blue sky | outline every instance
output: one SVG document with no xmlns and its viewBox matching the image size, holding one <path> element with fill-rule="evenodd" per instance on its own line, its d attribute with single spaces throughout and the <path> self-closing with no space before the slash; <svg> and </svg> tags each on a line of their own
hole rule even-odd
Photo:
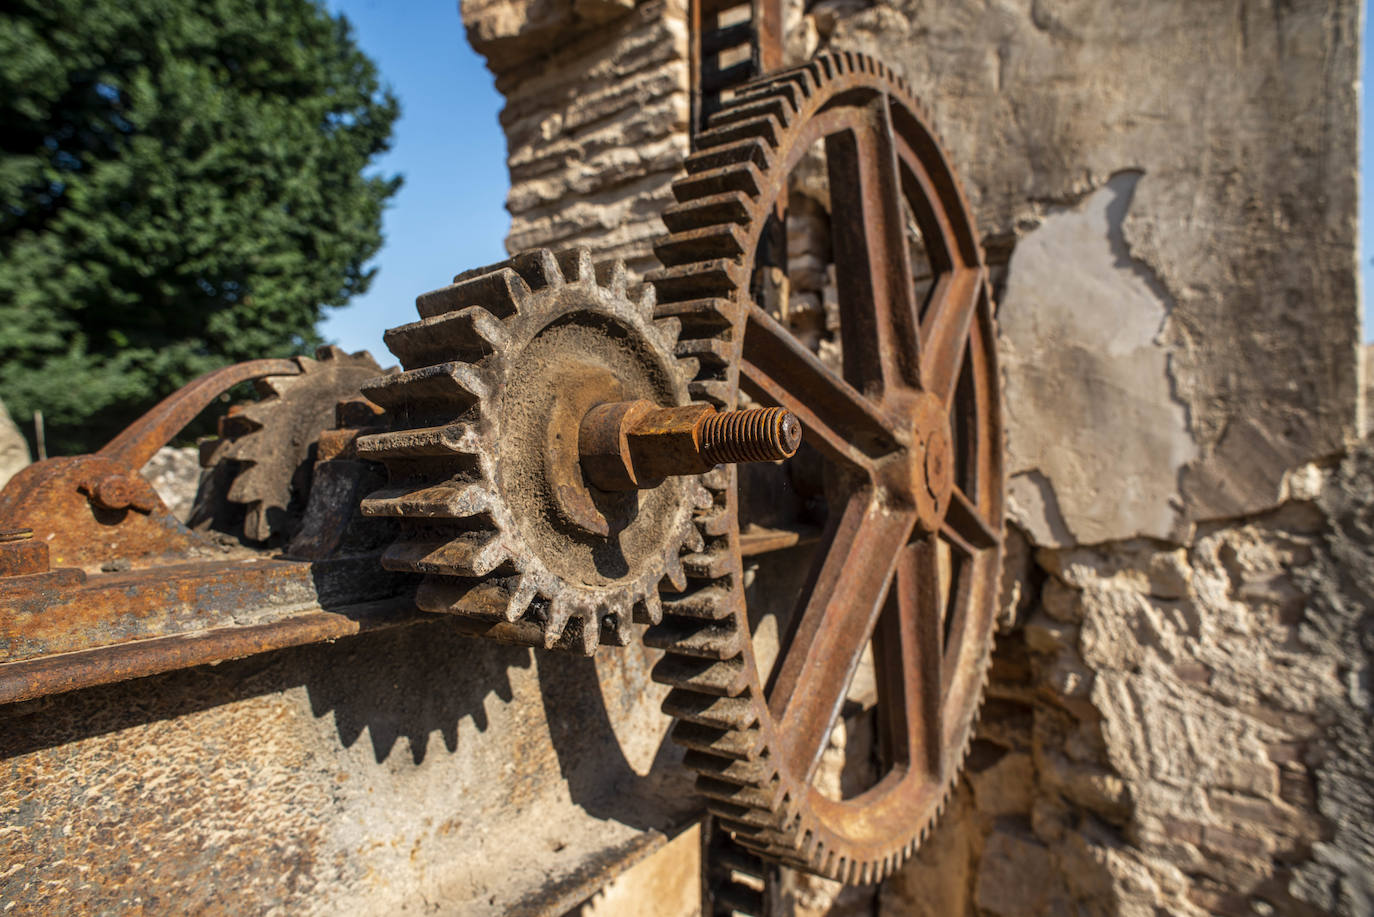
<svg viewBox="0 0 1374 917">
<path fill-rule="evenodd" d="M 384 216 L 384 246 L 372 264 L 379 268 L 370 290 L 341 309 L 328 310 L 320 332 L 349 351 L 367 349 L 385 366 L 395 362 L 382 343 L 382 330 L 417 319 L 414 303 L 416 295 L 446 284 L 457 272 L 501 260 L 510 220 L 504 206 L 508 185 L 504 137 L 497 119 L 502 101 L 482 60 L 469 46 L 460 21 L 457 0 L 326 0 L 330 12 L 343 13 L 352 22 L 358 43 L 377 64 L 383 80 L 401 100 L 402 113 L 393 134 L 392 150 L 375 164 L 382 174 L 402 173 L 405 182 Z"/>
<path fill-rule="evenodd" d="M 393 149 L 376 165 L 382 173 L 403 173 L 406 182 L 384 217 L 385 245 L 373 263 L 380 268 L 370 291 L 342 309 L 330 310 L 320 330 L 325 337 L 350 350 L 369 349 L 384 365 L 391 361 L 380 339 L 383 329 L 414 320 L 414 296 L 447 283 L 456 272 L 504 258 L 503 241 L 510 224 L 504 205 L 508 185 L 504 138 L 497 120 L 502 101 L 482 60 L 467 43 L 455 0 L 327 0 L 329 10 L 345 14 L 352 21 L 359 44 L 377 63 L 383 78 L 401 100 L 403 111 L 393 139 Z M 1370 308 L 1371 263 L 1374 259 L 1374 232 L 1362 230 L 1360 243 L 1365 340 L 1374 339 Z M 1374 127 L 1370 106 L 1361 106 L 1361 184 L 1374 174 L 1374 153 L 1368 140 Z M 1374 226 L 1374 196 L 1361 194 L 1360 226 Z M 1372 84 L 1370 55 L 1364 55 L 1361 80 L 1365 87 Z M 1368 48 L 1372 32 L 1367 18 L 1363 44 Z"/>
<path fill-rule="evenodd" d="M 1371 311 L 1371 286 L 1374 282 L 1374 272 L 1370 269 L 1374 259 L 1374 195 L 1369 194 L 1369 186 L 1374 177 L 1374 121 L 1365 93 L 1374 82 L 1374 73 L 1371 69 L 1371 56 L 1368 52 L 1374 31 L 1371 27 L 1372 18 L 1366 9 L 1362 40 L 1360 136 L 1360 202 L 1359 207 L 1360 241 L 1361 289 L 1364 321 L 1363 333 L 1366 344 L 1374 340 L 1374 315 Z"/>
</svg>

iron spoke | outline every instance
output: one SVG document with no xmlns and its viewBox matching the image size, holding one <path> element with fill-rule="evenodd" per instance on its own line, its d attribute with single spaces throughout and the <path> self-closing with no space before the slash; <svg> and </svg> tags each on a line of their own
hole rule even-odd
<svg viewBox="0 0 1374 917">
<path fill-rule="evenodd" d="M 942 750 L 942 635 L 937 540 L 933 535 L 905 546 L 899 561 L 896 576 L 874 636 L 874 654 L 879 695 L 879 718 L 894 766 L 908 765 L 932 775 L 940 774 Z"/>
<path fill-rule="evenodd" d="M 974 501 L 959 488 L 955 487 L 951 493 L 950 505 L 945 517 L 944 526 L 957 540 L 956 544 L 967 547 L 970 554 L 980 550 L 994 547 L 1002 541 L 1002 535 L 999 527 L 988 521 L 977 507 Z"/>
<path fill-rule="evenodd" d="M 822 363 L 785 328 L 760 308 L 750 305 L 741 365 L 741 384 L 756 400 L 789 409 L 799 418 L 807 434 L 806 439 L 834 461 L 863 470 L 871 467 L 871 457 L 887 453 L 896 447 L 889 422 L 876 406 Z"/>
<path fill-rule="evenodd" d="M 810 597 L 796 618 L 769 692 L 769 706 L 779 727 L 778 734 L 791 739 L 784 753 L 791 772 L 811 776 L 841 708 L 864 645 L 872 633 L 900 555 L 914 524 L 914 514 L 885 507 L 868 491 L 854 493 L 843 512 L 810 589 L 802 592 Z"/>
<path fill-rule="evenodd" d="M 898 388 L 920 388 L 917 304 L 902 207 L 902 189 L 887 97 L 883 94 L 863 109 L 857 125 L 825 137 L 832 211 L 831 222 L 843 340 L 844 377 L 865 393 L 885 393 Z"/>
<path fill-rule="evenodd" d="M 981 268 L 962 268 L 939 275 L 921 330 L 923 346 L 921 365 L 923 388 L 937 396 L 946 406 L 952 406 L 968 343 L 971 326 L 984 288 Z"/>
</svg>

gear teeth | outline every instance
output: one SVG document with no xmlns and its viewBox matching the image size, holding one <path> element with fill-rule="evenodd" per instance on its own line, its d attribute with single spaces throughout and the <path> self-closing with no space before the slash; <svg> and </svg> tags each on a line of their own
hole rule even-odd
<svg viewBox="0 0 1374 917">
<path fill-rule="evenodd" d="M 718 224 L 747 224 L 751 215 L 752 199 L 741 191 L 730 190 L 725 192 L 689 200 L 667 207 L 661 217 L 671 233 L 688 232 L 700 226 Z"/>
<path fill-rule="evenodd" d="M 676 232 L 656 243 L 654 250 L 661 263 L 670 267 L 691 264 L 702 260 L 717 259 L 734 260 L 742 257 L 746 249 L 746 242 L 741 228 L 733 223 L 722 223 L 700 228 Z"/>
<path fill-rule="evenodd" d="M 505 624 L 514 624 L 522 618 L 538 594 L 529 576 L 518 575 L 513 577 L 472 581 L 440 576 L 426 577 L 417 591 L 417 606 L 428 612 L 453 614 Z"/>
<path fill-rule="evenodd" d="M 525 280 L 508 266 L 494 270 L 487 269 L 465 272 L 455 277 L 453 284 L 421 295 L 416 300 L 417 310 L 422 318 L 428 318 L 480 304 L 499 318 L 505 319 L 517 313 L 520 302 L 528 298 L 531 291 Z"/>
<path fill-rule="evenodd" d="M 233 406 L 219 424 L 220 441 L 209 454 L 202 453 L 206 468 L 228 459 L 241 465 L 222 494 L 228 502 L 244 504 L 243 537 L 251 541 L 265 541 L 293 523 L 294 507 L 298 505 L 301 465 L 312 458 L 310 449 L 320 433 L 336 423 L 339 403 L 358 399 L 359 386 L 368 378 L 383 372 L 364 350 L 351 355 L 336 346 L 326 345 L 316 349 L 316 358 L 298 356 L 293 359 L 299 371 L 285 375 L 264 377 L 254 383 L 261 400 L 250 404 Z M 199 506 L 193 513 L 204 523 L 210 521 Z"/>
<path fill-rule="evenodd" d="M 695 509 L 694 522 L 706 545 L 682 558 L 692 590 L 664 598 L 663 622 L 646 632 L 645 644 L 666 651 L 653 673 L 655 680 L 672 687 L 663 709 L 676 720 L 671 737 L 688 751 L 684 762 L 698 774 L 698 785 L 722 827 L 735 833 L 739 843 L 763 856 L 847 882 L 876 883 L 892 873 L 929 835 L 928 825 L 912 824 L 909 835 L 877 855 L 852 856 L 849 843 L 831 837 L 800 794 L 789 792 L 789 778 L 775 770 L 773 727 L 754 665 L 735 558 L 736 475 L 723 466 L 700 477 L 712 499 Z M 669 234 L 654 247 L 664 267 L 648 276 L 660 295 L 657 317 L 679 319 L 684 327 L 675 353 L 683 364 L 694 361 L 689 396 L 729 409 L 736 404 L 741 311 L 747 303 L 760 215 L 770 212 L 766 197 L 788 187 L 776 170 L 806 135 L 803 124 L 852 87 L 905 93 L 906 82 L 894 71 L 864 54 L 826 53 L 804 64 L 741 87 L 709 120 L 672 191 L 676 200 L 662 215 Z M 893 106 L 904 130 L 915 120 L 939 150 L 923 105 L 897 96 Z M 944 797 L 923 802 L 919 817 L 931 821 L 944 811 L 950 784 L 944 785 Z M 944 763 L 965 756 L 971 732 L 958 750 L 948 749 Z"/>
<path fill-rule="evenodd" d="M 669 692 L 662 705 L 662 711 L 669 716 L 707 727 L 725 730 L 745 730 L 757 725 L 758 717 L 752 696 L 730 697 L 709 696 L 678 689 Z M 705 756 L 704 752 L 694 751 L 689 753 L 688 766 L 694 766 L 693 762 L 700 763 L 699 759 L 689 758 L 694 755 Z M 713 770 L 720 765 L 710 764 Z M 723 759 L 728 762 L 736 759 Z"/>
<path fill-rule="evenodd" d="M 475 363 L 487 355 L 505 348 L 510 340 L 503 323 L 488 310 L 479 306 L 472 306 L 384 331 L 384 341 L 406 369 L 452 360 Z"/>
<path fill-rule="evenodd" d="M 629 287 L 628 272 L 624 261 L 620 259 L 607 260 L 595 265 L 594 272 L 598 283 L 616 298 L 629 298 Z"/>
<path fill-rule="evenodd" d="M 248 503 L 244 521 L 244 532 L 246 537 L 255 541 L 265 541 L 271 536 L 272 530 L 269 514 L 269 508 L 261 501 Z M 247 502 L 244 492 L 241 488 L 236 495 L 234 490 L 230 490 L 229 499 L 239 502 Z"/>
<path fill-rule="evenodd" d="M 778 144 L 779 120 L 768 114 L 763 114 L 755 117 L 731 118 L 723 119 L 696 137 L 697 150 L 706 150 L 743 141 L 754 141 L 761 140 L 767 143 L 770 148 L 775 150 Z"/>
<path fill-rule="evenodd" d="M 532 291 L 560 287 L 566 284 L 564 272 L 558 256 L 549 249 L 537 249 L 517 254 L 511 258 L 509 264 L 521 277 Z M 566 254 L 571 256 L 574 268 L 579 251 L 574 250 Z"/>
<path fill-rule="evenodd" d="M 714 169 L 703 170 L 679 179 L 673 186 L 673 193 L 678 202 L 682 204 L 714 196 L 739 193 L 751 200 L 757 199 L 765 185 L 762 172 L 756 164 L 747 161 L 743 163 L 729 165 Z M 669 225 L 670 231 L 676 227 Z"/>
<path fill-rule="evenodd" d="M 701 659 L 677 654 L 675 650 L 659 660 L 652 671 L 652 677 L 659 683 L 716 696 L 737 696 L 745 690 L 749 673 L 743 662 L 738 658 L 719 661 Z"/>
<path fill-rule="evenodd" d="M 699 529 L 705 537 L 723 537 L 728 533 L 731 521 L 730 514 L 723 509 L 715 509 L 714 511 L 700 515 L 696 521 Z"/>
<path fill-rule="evenodd" d="M 678 721 L 670 732 L 673 741 L 686 749 L 721 756 L 739 759 L 750 759 L 761 753 L 763 748 L 762 733 L 757 729 L 742 730 L 714 728 L 686 721 Z"/>
<path fill-rule="evenodd" d="M 669 302 L 659 306 L 655 312 L 656 320 L 674 319 L 680 322 L 684 333 L 693 338 L 719 334 L 731 328 L 740 310 L 726 298 L 712 297 Z"/>
<path fill-rule="evenodd" d="M 698 791 L 710 799 L 752 810 L 767 809 L 770 813 L 780 805 L 784 792 L 782 785 L 776 782 L 762 787 L 749 784 L 740 784 L 699 774 L 696 784 Z M 743 763 L 736 761 L 730 764 L 738 766 Z M 698 760 L 711 757 L 702 755 Z M 748 770 L 748 766 L 745 762 L 744 769 Z"/>
<path fill-rule="evenodd" d="M 695 300 L 717 298 L 727 298 L 740 287 L 744 268 L 739 264 L 729 259 L 714 259 L 697 263 L 672 266 L 654 271 L 648 276 L 662 303 L 679 303 Z M 659 310 L 656 315 L 681 317 L 688 325 L 687 316 L 676 310 Z M 732 308 L 732 318 L 738 312 Z"/>
<path fill-rule="evenodd" d="M 361 511 L 365 516 L 380 517 L 459 519 L 490 513 L 496 498 L 482 484 L 446 482 L 441 484 L 412 487 L 389 487 L 375 492 L 361 502 Z"/>
<path fill-rule="evenodd" d="M 401 519 L 403 536 L 383 555 L 387 568 L 429 574 L 419 590 L 426 610 L 448 612 L 470 622 L 459 626 L 492 638 L 590 654 L 603 642 L 622 645 L 632 639 L 636 620 L 657 625 L 664 615 L 656 586 L 664 576 L 687 586 L 679 554 L 683 543 L 696 545 L 701 538 L 688 515 L 683 514 L 660 573 L 657 569 L 603 591 L 568 584 L 549 572 L 525 545 L 502 495 L 489 455 L 502 436 L 502 395 L 511 354 L 553 319 L 566 301 L 538 299 L 545 292 L 575 285 L 593 290 L 588 305 L 634 324 L 681 375 L 674 349 L 681 326 L 674 320 L 655 320 L 656 290 L 646 285 L 632 297 L 624 261 L 595 264 L 586 248 L 554 252 L 541 249 L 520 254 L 503 263 L 457 275 L 452 285 L 417 298 L 421 320 L 389 331 L 386 340 L 406 368 L 402 373 L 367 383 L 366 394 L 393 415 L 391 431 L 359 437 L 359 455 L 387 463 L 392 483 L 364 500 L 364 513 Z M 686 400 L 686 378 L 674 398 Z"/>
<path fill-rule="evenodd" d="M 704 551 L 706 547 L 706 543 L 700 531 L 694 526 L 689 525 L 684 535 L 684 547 L 688 550 L 695 553 L 699 553 Z"/>
<path fill-rule="evenodd" d="M 643 316 L 650 320 L 654 319 L 657 306 L 657 292 L 655 287 L 650 284 L 644 284 L 640 287 L 638 302 L 640 311 Z"/>
<path fill-rule="evenodd" d="M 539 594 L 533 575 L 523 574 L 514 579 L 514 587 L 508 590 L 509 597 L 503 610 L 503 616 L 506 622 L 512 623 L 520 619 L 530 607 Z"/>
<path fill-rule="evenodd" d="M 270 411 L 270 399 L 286 397 L 302 380 L 302 375 L 292 375 L 288 376 L 272 376 L 254 381 L 254 387 L 260 398 L 269 399 L 245 406 L 244 415 L 251 417 L 256 413 L 261 413 L 265 406 Z M 302 373 L 309 371 L 319 364 L 308 357 L 295 357 L 296 362 L 302 367 Z"/>
<path fill-rule="evenodd" d="M 669 349 L 676 353 L 682 331 L 682 325 L 681 321 L 673 317 L 656 318 L 650 315 L 655 327 L 660 333 Z M 678 367 L 682 369 L 682 361 L 678 360 Z"/>
<path fill-rule="evenodd" d="M 733 386 L 727 380 L 697 379 L 688 384 L 689 392 L 694 401 L 707 401 L 717 408 L 725 409 L 732 402 Z"/>
<path fill-rule="evenodd" d="M 490 573 L 507 560 L 509 556 L 495 531 L 472 531 L 433 540 L 408 539 L 396 542 L 384 551 L 381 561 L 383 567 L 391 571 L 443 574 L 465 577 L 482 577 Z"/>
<path fill-rule="evenodd" d="M 720 623 L 675 619 L 656 626 L 645 633 L 644 642 L 649 647 L 704 659 L 725 660 L 735 657 L 744 649 L 742 636 L 732 622 Z"/>
<path fill-rule="evenodd" d="M 720 549 L 712 551 L 701 552 L 688 555 L 683 558 L 683 565 L 689 577 L 696 579 L 718 579 L 734 569 L 734 560 L 733 553 L 727 549 Z"/>
<path fill-rule="evenodd" d="M 543 642 L 545 649 L 561 649 L 589 656 L 593 655 L 598 645 L 600 627 L 595 608 L 584 605 L 571 595 L 565 592 L 554 597 L 549 603 L 549 617 L 544 629 Z"/>
<path fill-rule="evenodd" d="M 687 588 L 687 578 L 681 558 L 675 554 L 665 557 L 665 564 L 664 577 L 675 592 L 681 592 Z"/>
<path fill-rule="evenodd" d="M 633 621 L 632 606 L 616 602 L 606 607 L 600 618 L 600 638 L 602 642 L 617 646 L 628 646 L 633 638 Z"/>
<path fill-rule="evenodd" d="M 423 410 L 445 409 L 462 413 L 490 394 L 490 385 L 484 373 L 470 365 L 458 361 L 431 366 L 427 366 L 371 381 L 362 387 L 365 396 L 392 413 L 419 407 Z"/>
<path fill-rule="evenodd" d="M 454 423 L 436 427 L 421 428 L 360 436 L 356 442 L 356 450 L 361 457 L 374 461 L 383 461 L 390 459 L 442 457 L 457 455 L 475 455 L 481 453 L 484 443 L 476 428 L 466 423 Z"/>
<path fill-rule="evenodd" d="M 574 284 L 600 285 L 597 267 L 592 258 L 590 251 L 584 248 L 562 250 L 556 257 L 566 282 Z M 625 274 L 624 261 L 616 261 L 611 264 L 618 264 L 620 273 Z M 613 295 L 624 296 L 623 288 L 619 295 L 612 290 Z M 617 268 L 611 267 L 613 273 Z"/>
<path fill-rule="evenodd" d="M 770 118 L 778 125 L 788 123 L 792 110 L 787 99 L 777 96 L 766 96 L 746 104 L 731 105 L 714 113 L 709 120 L 710 127 L 716 129 L 729 125 L 764 118 Z"/>
<path fill-rule="evenodd" d="M 755 138 L 750 138 L 743 140 L 714 146 L 710 148 L 696 151 L 688 156 L 685 162 L 685 166 L 690 175 L 749 163 L 765 173 L 772 165 L 767 146 Z"/>
<path fill-rule="evenodd" d="M 723 586 L 713 585 L 684 595 L 667 597 L 663 604 L 665 617 L 680 618 L 717 621 L 731 618 L 734 613 L 734 604 L 728 591 Z"/>
<path fill-rule="evenodd" d="M 657 589 L 650 589 L 634 607 L 634 621 L 641 624 L 656 625 L 663 620 L 663 604 Z"/>
</svg>

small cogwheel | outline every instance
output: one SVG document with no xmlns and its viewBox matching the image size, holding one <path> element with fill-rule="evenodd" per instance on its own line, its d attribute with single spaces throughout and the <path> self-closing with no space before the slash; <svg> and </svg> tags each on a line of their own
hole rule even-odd
<svg viewBox="0 0 1374 917">
<path fill-rule="evenodd" d="M 298 374 L 269 376 L 254 383 L 262 400 L 234 408 L 221 423 L 222 438 L 202 463 L 208 468 L 225 462 L 224 468 L 232 469 L 226 492 L 217 489 L 213 498 L 203 491 L 192 514 L 192 525 L 222 513 L 217 494 L 224 493 L 223 499 L 244 506 L 243 537 L 261 543 L 274 535 L 289 534 L 294 518 L 304 507 L 313 464 L 312 449 L 322 431 L 333 427 L 338 402 L 358 397 L 359 387 L 383 372 L 367 351 L 349 354 L 334 345 L 319 348 L 314 359 L 302 356 L 293 358 L 300 368 Z"/>
<path fill-rule="evenodd" d="M 686 582 L 681 553 L 700 548 L 701 537 L 692 523 L 693 507 L 707 498 L 696 476 L 668 476 L 652 487 L 639 482 L 624 490 L 603 490 L 584 480 L 579 451 L 579 426 L 595 407 L 636 402 L 685 407 L 697 361 L 675 357 L 679 323 L 653 320 L 653 290 L 630 297 L 623 263 L 594 266 L 587 251 L 556 254 L 543 250 L 458 276 L 452 285 L 417 298 L 421 321 L 387 331 L 386 344 L 401 361 L 404 372 L 364 385 L 363 392 L 388 411 L 390 431 L 359 438 L 358 455 L 387 465 L 390 485 L 362 502 L 364 515 L 398 518 L 403 534 L 382 556 L 385 568 L 425 574 L 416 596 L 419 608 L 461 616 L 472 630 L 497 639 L 590 654 L 603 642 L 624 646 L 632 637 L 632 622 L 657 623 L 662 614 L 658 588 L 665 578 L 682 589 Z"/>
</svg>

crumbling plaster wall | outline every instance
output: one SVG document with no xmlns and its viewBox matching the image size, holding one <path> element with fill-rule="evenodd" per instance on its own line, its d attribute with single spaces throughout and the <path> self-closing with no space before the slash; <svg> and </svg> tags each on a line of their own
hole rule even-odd
<svg viewBox="0 0 1374 917">
<path fill-rule="evenodd" d="M 788 0 L 788 58 L 798 61 L 826 48 L 869 51 L 900 71 L 929 106 L 974 206 L 997 288 L 1007 416 L 1012 528 L 1002 631 L 981 734 L 943 828 L 882 894 L 884 913 L 1033 915 L 1043 913 L 1370 913 L 1371 795 L 1370 607 L 1371 455 L 1355 446 L 1365 427 L 1356 272 L 1356 159 L 1359 3 L 1036 0 Z M 461 8 L 474 46 L 487 56 L 503 93 L 512 175 L 510 248 L 584 243 L 646 269 L 669 183 L 686 146 L 687 76 L 682 0 L 650 0 L 614 13 L 557 0 L 466 0 Z"/>
</svg>

